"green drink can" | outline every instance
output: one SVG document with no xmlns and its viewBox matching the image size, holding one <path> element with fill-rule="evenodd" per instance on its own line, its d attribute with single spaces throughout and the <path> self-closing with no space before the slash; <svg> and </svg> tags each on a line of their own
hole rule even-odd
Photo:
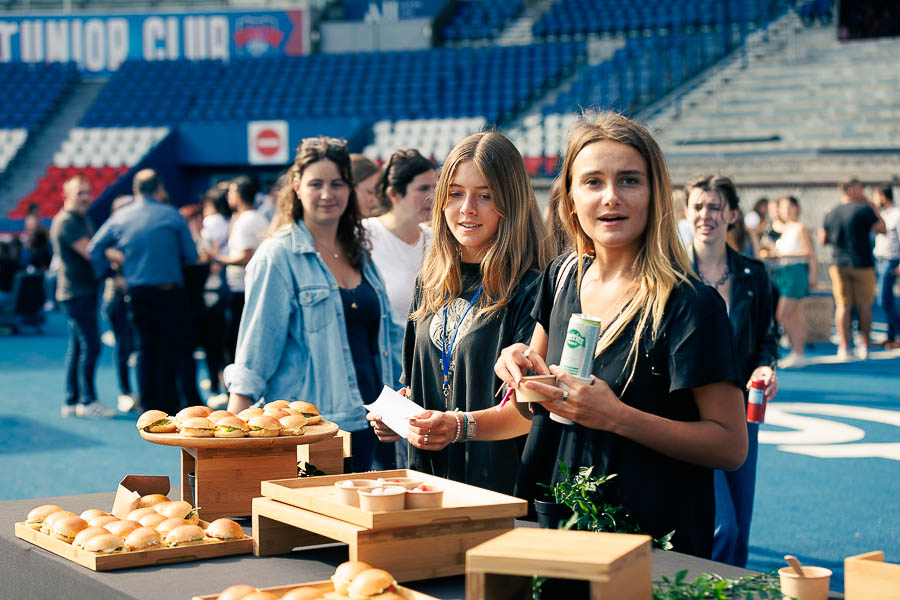
<svg viewBox="0 0 900 600">
<path fill-rule="evenodd" d="M 586 378 L 591 376 L 594 355 L 601 330 L 601 323 L 598 318 L 582 313 L 573 313 L 569 321 L 559 366 L 567 372 L 578 377 Z"/>
</svg>

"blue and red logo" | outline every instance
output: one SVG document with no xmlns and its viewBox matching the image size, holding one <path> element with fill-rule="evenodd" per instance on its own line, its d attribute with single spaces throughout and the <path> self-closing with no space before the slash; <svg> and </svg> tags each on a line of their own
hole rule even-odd
<svg viewBox="0 0 900 600">
<path fill-rule="evenodd" d="M 236 20 L 233 38 L 239 52 L 248 54 L 253 57 L 260 57 L 270 52 L 278 49 L 285 37 L 285 33 L 279 25 L 278 19 L 270 16 L 258 15 L 260 16 L 244 16 Z"/>
</svg>

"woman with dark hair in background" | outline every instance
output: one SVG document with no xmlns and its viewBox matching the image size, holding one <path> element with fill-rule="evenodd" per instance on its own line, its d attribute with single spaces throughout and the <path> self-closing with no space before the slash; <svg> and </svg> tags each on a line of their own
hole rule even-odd
<svg viewBox="0 0 900 600">
<path fill-rule="evenodd" d="M 379 198 L 376 189 L 381 172 L 378 166 L 363 154 L 351 154 L 351 164 L 353 180 L 362 218 L 379 216 L 390 209 L 390 204 L 386 204 L 386 200 Z"/>
<path fill-rule="evenodd" d="M 351 432 L 353 471 L 358 472 L 372 468 L 376 439 L 366 422 L 364 404 L 375 400 L 384 385 L 392 386 L 396 378 L 389 356 L 395 337 L 402 332 L 392 324 L 389 304 L 383 280 L 369 257 L 354 189 L 346 140 L 321 137 L 303 139 L 288 173 L 288 185 L 281 192 L 272 235 L 260 245 L 247 266 L 245 306 L 239 332 L 235 363 L 226 367 L 225 378 L 230 394 L 228 409 L 235 414 L 261 398 L 270 401 L 279 399 L 312 401 L 325 419 L 335 422 L 344 430 Z"/>
<path fill-rule="evenodd" d="M 688 218 L 695 238 L 689 252 L 694 269 L 704 284 L 716 290 L 725 302 L 733 335 L 735 354 L 742 379 L 748 389 L 753 380 L 760 379 L 765 384 L 765 400 L 771 400 L 777 392 L 778 384 L 774 369 L 777 358 L 777 346 L 774 329 L 772 288 L 766 268 L 761 262 L 741 254 L 726 244 L 728 232 L 733 224 L 740 219 L 738 194 L 733 183 L 728 177 L 705 175 L 697 178 L 686 186 Z M 712 559 L 741 567 L 746 565 L 756 477 L 759 423 L 747 422 L 748 452 L 743 465 L 732 471 L 715 470 L 716 524 Z"/>
</svg>

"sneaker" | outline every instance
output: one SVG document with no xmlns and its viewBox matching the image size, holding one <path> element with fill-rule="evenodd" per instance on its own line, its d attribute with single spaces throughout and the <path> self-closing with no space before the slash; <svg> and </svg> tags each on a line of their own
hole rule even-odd
<svg viewBox="0 0 900 600">
<path fill-rule="evenodd" d="M 843 362 L 847 362 L 852 360 L 851 354 L 849 353 L 848 348 L 840 347 L 837 353 L 837 357 L 838 361 Z"/>
<path fill-rule="evenodd" d="M 101 336 L 101 340 L 103 344 L 109 347 L 114 347 L 116 343 L 116 339 L 114 333 L 111 331 L 105 331 Z"/>
<path fill-rule="evenodd" d="M 859 360 L 867 360 L 869 355 L 868 350 L 868 346 L 864 345 L 859 345 L 854 349 L 854 353 Z"/>
<path fill-rule="evenodd" d="M 95 418 L 111 418 L 115 416 L 116 411 L 96 400 L 87 404 L 80 404 L 76 405 L 75 412 L 76 416 L 80 417 Z"/>
<path fill-rule="evenodd" d="M 779 368 L 801 368 L 807 365 L 807 360 L 805 355 L 794 353 L 792 352 L 779 361 Z"/>
<path fill-rule="evenodd" d="M 135 409 L 138 404 L 137 400 L 133 395 L 127 394 L 122 394 L 117 397 L 117 407 L 120 412 L 126 413 Z"/>
<path fill-rule="evenodd" d="M 215 395 L 209 397 L 206 402 L 207 406 L 215 410 L 219 410 L 223 409 L 227 406 L 229 398 L 228 393 L 223 393 Z"/>
<path fill-rule="evenodd" d="M 70 417 L 75 416 L 76 412 L 76 405 L 63 404 L 60 411 L 61 413 L 61 417 L 66 418 Z"/>
<path fill-rule="evenodd" d="M 207 378 L 204 379 L 199 382 L 199 386 L 202 390 L 207 391 L 211 390 L 212 388 L 212 383 L 211 379 Z"/>
<path fill-rule="evenodd" d="M 127 363 L 129 367 L 136 367 L 138 362 L 138 352 L 134 352 L 129 355 L 127 362 Z"/>
</svg>

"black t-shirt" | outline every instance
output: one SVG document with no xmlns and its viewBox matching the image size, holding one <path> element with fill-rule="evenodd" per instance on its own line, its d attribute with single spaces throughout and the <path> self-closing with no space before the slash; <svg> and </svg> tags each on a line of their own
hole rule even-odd
<svg viewBox="0 0 900 600">
<path fill-rule="evenodd" d="M 365 404 L 373 403 L 381 393 L 382 385 L 377 365 L 378 349 L 377 341 L 381 317 L 377 294 L 364 276 L 361 282 L 356 288 L 350 289 L 339 288 L 345 317 L 347 335 L 356 374 L 358 388 Z"/>
<path fill-rule="evenodd" d="M 57 277 L 56 300 L 65 301 L 79 296 L 96 295 L 98 291 L 98 285 L 90 262 L 72 248 L 72 244 L 83 238 L 90 239 L 93 234 L 93 228 L 87 217 L 67 210 L 62 210 L 54 218 L 51 224 L 50 235 L 56 253 L 60 259 Z"/>
<path fill-rule="evenodd" d="M 530 501 L 542 494 L 537 482 L 552 484 L 560 479 L 558 460 L 575 472 L 581 466 L 595 465 L 594 475 L 618 474 L 608 483 L 609 501 L 622 504 L 637 525 L 657 539 L 675 529 L 673 544 L 678 551 L 705 557 L 711 556 L 715 507 L 712 469 L 693 465 L 671 458 L 618 435 L 577 425 L 562 425 L 550 419 L 548 411 L 534 404 L 535 414 L 522 459 L 516 495 Z M 623 388 L 631 372 L 631 363 L 625 366 L 636 326 L 634 320 L 610 347 L 595 358 L 592 373 L 607 384 L 624 403 L 646 412 L 679 421 L 698 421 L 699 413 L 690 389 L 717 382 L 732 382 L 739 386 L 740 377 L 733 355 L 731 331 L 724 303 L 715 291 L 695 280 L 694 285 L 679 284 L 670 294 L 657 340 L 652 340 L 649 326 L 642 339 L 633 377 L 623 393 Z M 554 303 L 556 275 L 564 256 L 553 261 L 538 282 L 538 295 L 533 314 L 548 334 L 547 364 L 558 364 L 570 315 L 582 310 L 577 291 L 577 268 L 573 268 Z M 586 257 L 585 270 L 593 261 Z"/>
<path fill-rule="evenodd" d="M 538 273 L 530 272 L 523 276 L 507 306 L 499 313 L 486 317 L 477 315 L 479 302 L 474 305 L 460 326 L 459 320 L 481 283 L 480 265 L 462 263 L 463 292 L 448 305 L 446 343 L 448 348 L 454 333 L 459 328 L 452 351 L 449 370 L 450 392 L 446 405 L 442 391 L 443 377 L 441 362 L 443 327 L 443 311 L 429 316 L 420 322 L 412 320 L 408 322 L 404 338 L 402 382 L 409 387 L 411 399 L 427 409 L 473 411 L 489 408 L 500 401 L 493 395 L 502 382 L 494 375 L 493 367 L 502 349 L 516 342 L 531 340 L 535 324 L 531 312 L 534 303 Z M 510 440 L 452 444 L 440 451 L 422 451 L 410 445 L 409 452 L 410 468 L 507 494 L 513 493 L 524 438 Z M 417 310 L 422 302 L 421 282 L 417 282 L 410 313 Z"/>
<path fill-rule="evenodd" d="M 834 266 L 845 267 L 870 268 L 874 267 L 874 262 L 870 235 L 874 224 L 878 222 L 878 217 L 870 206 L 865 203 L 852 202 L 837 206 L 826 214 L 824 224 L 828 239 L 834 248 L 833 261 Z"/>
</svg>

